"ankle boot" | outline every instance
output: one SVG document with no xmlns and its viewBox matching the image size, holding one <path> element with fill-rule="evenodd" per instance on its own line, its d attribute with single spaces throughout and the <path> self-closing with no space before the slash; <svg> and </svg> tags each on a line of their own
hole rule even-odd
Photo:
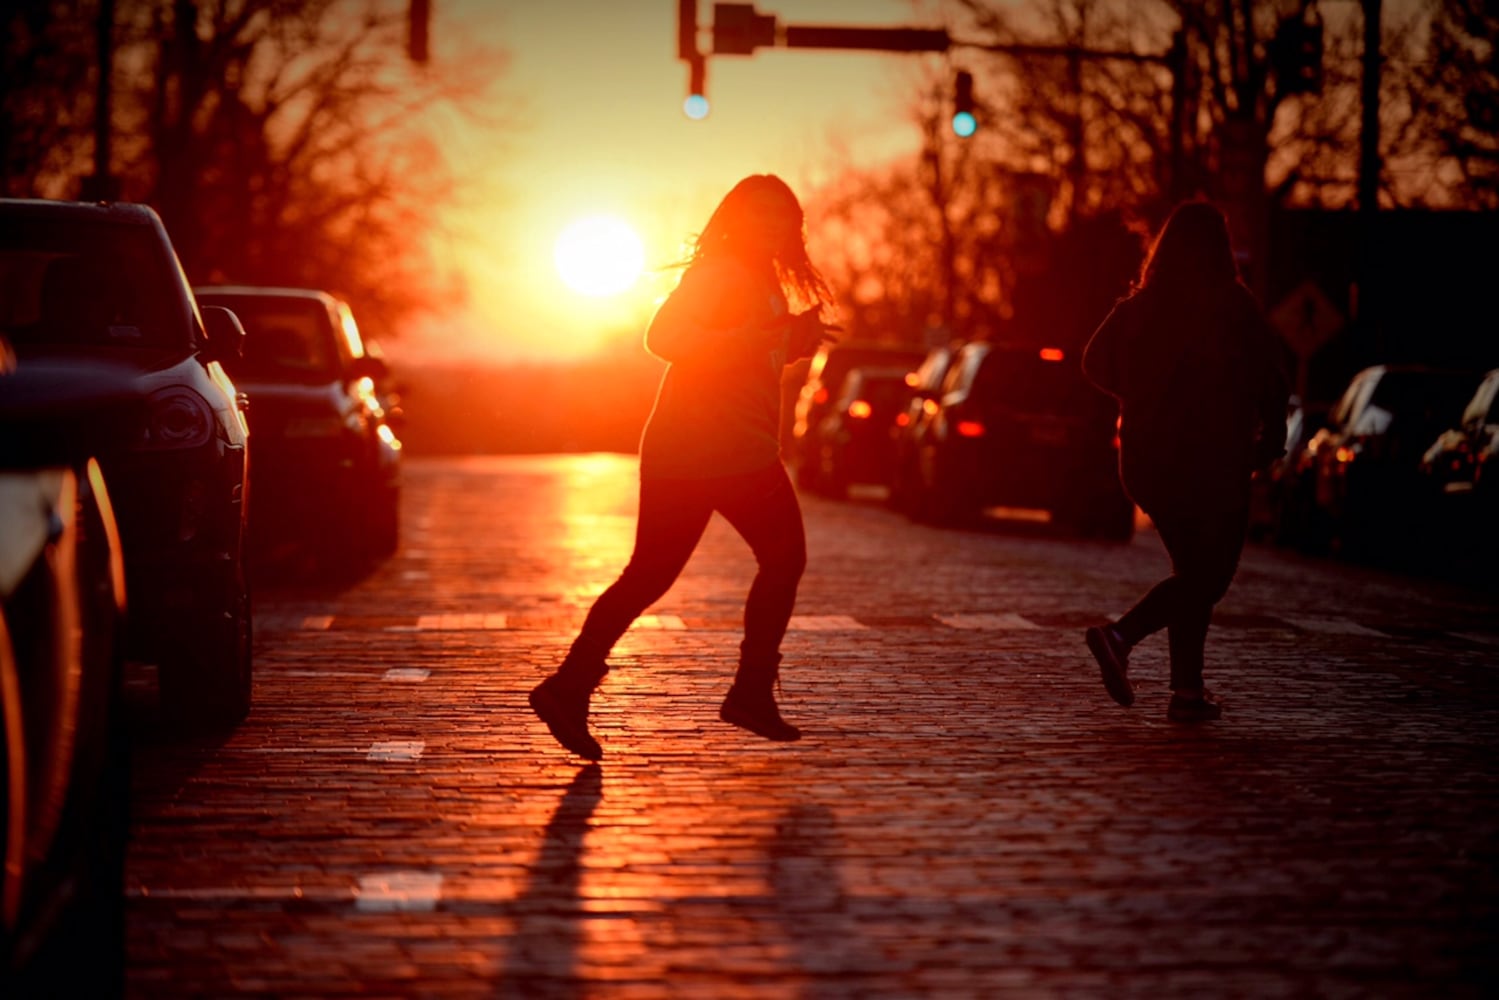
<svg viewBox="0 0 1499 1000">
<path fill-rule="evenodd" d="M 778 678 L 780 658 L 778 654 L 772 661 L 742 661 L 735 679 L 720 709 L 720 719 L 772 741 L 787 742 L 798 740 L 801 736 L 801 730 L 783 720 L 779 712 L 774 693 Z"/>
<path fill-rule="evenodd" d="M 529 704 L 560 744 L 577 755 L 591 761 L 599 761 L 602 757 L 602 748 L 588 730 L 587 719 L 591 695 L 607 671 L 607 665 L 602 661 L 586 660 L 569 655 L 556 672 L 544 680 L 529 693 Z"/>
</svg>

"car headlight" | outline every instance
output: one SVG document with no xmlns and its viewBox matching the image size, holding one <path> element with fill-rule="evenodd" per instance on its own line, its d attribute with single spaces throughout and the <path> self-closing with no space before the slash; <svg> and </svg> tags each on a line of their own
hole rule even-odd
<svg viewBox="0 0 1499 1000">
<path fill-rule="evenodd" d="M 148 400 L 149 416 L 142 448 L 156 450 L 183 449 L 200 447 L 208 442 L 213 435 L 214 421 L 212 410 L 206 400 L 196 392 L 186 387 L 175 386 L 162 389 L 152 394 Z"/>
</svg>

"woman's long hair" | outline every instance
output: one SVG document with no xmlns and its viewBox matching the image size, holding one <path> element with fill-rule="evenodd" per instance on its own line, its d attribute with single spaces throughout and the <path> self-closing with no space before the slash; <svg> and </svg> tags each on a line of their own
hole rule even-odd
<svg viewBox="0 0 1499 1000">
<path fill-rule="evenodd" d="M 1188 294 L 1237 281 L 1238 275 L 1226 220 L 1222 212 L 1208 201 L 1194 200 L 1177 205 L 1155 239 L 1143 263 L 1136 289 L 1157 292 Z"/>
<path fill-rule="evenodd" d="M 724 197 L 693 244 L 686 266 L 720 253 L 731 253 L 745 258 L 757 255 L 744 236 L 753 218 L 763 212 L 766 203 L 780 201 L 789 215 L 795 218 L 799 235 L 804 225 L 803 212 L 795 194 L 783 180 L 772 174 L 756 174 L 743 178 Z M 802 235 L 769 261 L 783 289 L 794 302 L 804 308 L 816 307 L 821 311 L 831 306 L 833 297 L 827 282 L 806 254 L 805 239 Z"/>
</svg>

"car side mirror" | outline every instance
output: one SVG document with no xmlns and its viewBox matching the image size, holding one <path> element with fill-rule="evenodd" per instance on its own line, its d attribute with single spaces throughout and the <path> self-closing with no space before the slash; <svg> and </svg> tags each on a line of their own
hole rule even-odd
<svg viewBox="0 0 1499 1000">
<path fill-rule="evenodd" d="M 246 335 L 243 326 L 234 312 L 228 308 L 220 306 L 201 306 L 201 312 L 208 343 L 207 358 L 223 362 L 240 360 L 243 356 Z"/>
<path fill-rule="evenodd" d="M 389 366 L 382 358 L 367 354 L 352 360 L 349 366 L 349 374 L 352 379 L 367 377 L 377 382 L 389 376 Z"/>
</svg>

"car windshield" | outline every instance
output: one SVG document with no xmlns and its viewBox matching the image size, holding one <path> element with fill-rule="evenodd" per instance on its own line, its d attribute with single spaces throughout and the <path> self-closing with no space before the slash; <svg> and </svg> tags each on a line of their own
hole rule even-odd
<svg viewBox="0 0 1499 1000">
<path fill-rule="evenodd" d="M 206 294 L 198 295 L 200 304 L 228 307 L 236 314 L 246 332 L 243 356 L 232 368 L 231 376 L 248 381 L 284 381 L 308 383 L 326 381 L 338 375 L 338 359 L 329 310 L 320 300 L 309 298 L 275 298 L 267 296 L 231 296 Z"/>
<path fill-rule="evenodd" d="M 909 390 L 902 375 L 861 376 L 846 394 L 848 403 L 860 398 L 869 403 L 876 413 L 890 412 L 899 408 L 905 403 Z"/>
<path fill-rule="evenodd" d="M 192 349 L 193 333 L 179 298 L 161 292 L 176 285 L 173 264 L 161 251 L 156 233 L 150 227 L 101 219 L 18 217 L 5 218 L 0 225 L 0 332 L 17 346 L 54 345 L 118 348 Z"/>
</svg>

